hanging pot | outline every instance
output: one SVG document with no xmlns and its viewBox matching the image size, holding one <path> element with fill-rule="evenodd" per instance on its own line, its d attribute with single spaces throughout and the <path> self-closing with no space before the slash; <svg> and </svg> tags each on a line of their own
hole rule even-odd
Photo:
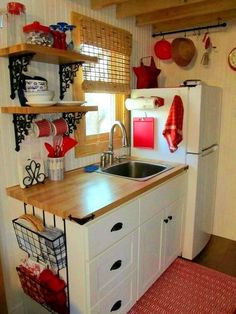
<svg viewBox="0 0 236 314">
<path fill-rule="evenodd" d="M 154 47 L 155 54 L 158 58 L 162 60 L 166 60 L 171 59 L 172 56 L 171 51 L 171 43 L 163 38 L 162 40 L 156 42 L 156 43 Z"/>
</svg>

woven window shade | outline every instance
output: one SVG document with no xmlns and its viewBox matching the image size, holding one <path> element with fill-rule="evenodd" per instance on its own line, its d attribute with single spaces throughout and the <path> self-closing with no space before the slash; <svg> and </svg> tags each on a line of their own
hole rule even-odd
<svg viewBox="0 0 236 314">
<path fill-rule="evenodd" d="M 114 27 L 108 24 L 95 20 L 83 15 L 79 15 L 79 25 L 77 25 L 77 43 L 79 42 L 80 51 L 84 54 L 98 57 L 99 61 L 97 64 L 83 64 L 83 73 L 84 79 L 82 87 L 85 92 L 98 92 L 121 93 L 129 93 L 130 89 L 130 58 L 132 46 L 132 35 L 128 32 L 119 28 Z"/>
</svg>

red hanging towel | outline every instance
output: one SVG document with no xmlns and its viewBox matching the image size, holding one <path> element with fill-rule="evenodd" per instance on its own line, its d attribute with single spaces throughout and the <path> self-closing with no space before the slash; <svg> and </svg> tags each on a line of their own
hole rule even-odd
<svg viewBox="0 0 236 314">
<path fill-rule="evenodd" d="M 183 121 L 184 109 L 181 97 L 177 95 L 175 95 L 169 113 L 165 126 L 165 128 L 162 134 L 166 139 L 171 153 L 175 152 L 178 148 L 178 144 L 182 141 L 183 138 L 182 133 Z"/>
</svg>

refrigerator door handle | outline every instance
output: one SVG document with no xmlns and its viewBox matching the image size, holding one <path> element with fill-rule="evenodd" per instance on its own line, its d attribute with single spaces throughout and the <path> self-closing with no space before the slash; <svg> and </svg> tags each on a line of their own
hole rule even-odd
<svg viewBox="0 0 236 314">
<path fill-rule="evenodd" d="M 215 145 L 214 146 L 207 149 L 203 151 L 202 150 L 201 156 L 203 157 L 208 155 L 214 152 L 219 148 L 217 147 L 219 146 Z"/>
</svg>

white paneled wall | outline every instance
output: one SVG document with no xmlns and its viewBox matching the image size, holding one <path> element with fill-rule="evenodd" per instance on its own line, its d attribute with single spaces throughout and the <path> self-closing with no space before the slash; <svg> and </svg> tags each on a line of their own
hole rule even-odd
<svg viewBox="0 0 236 314">
<path fill-rule="evenodd" d="M 183 80 L 190 79 L 200 79 L 208 84 L 222 87 L 223 91 L 221 125 L 220 147 L 217 188 L 216 195 L 216 208 L 214 224 L 214 234 L 234 240 L 236 240 L 235 224 L 236 220 L 236 178 L 235 174 L 236 166 L 236 148 L 235 144 L 236 126 L 236 72 L 229 68 L 227 58 L 229 53 L 236 44 L 235 38 L 236 36 L 236 23 L 228 23 L 228 27 L 225 29 L 210 31 L 209 34 L 213 44 L 216 48 L 210 53 L 210 62 L 208 66 L 201 65 L 201 59 L 204 52 L 204 47 L 202 41 L 204 34 L 189 37 L 193 40 L 197 50 L 197 55 L 190 65 L 185 68 L 181 68 L 171 61 L 163 62 L 156 60 L 158 65 L 162 70 L 160 77 L 160 87 L 178 86 Z M 158 37 L 154 39 L 153 46 L 159 38 Z M 176 37 L 184 36 L 184 34 L 180 34 Z M 171 41 L 173 38 L 166 38 Z"/>
<path fill-rule="evenodd" d="M 14 134 L 12 120 L 12 116 L 7 114 L 0 114 L 0 178 L 1 182 L 0 187 L 0 249 L 3 264 L 7 298 L 9 313 L 43 313 L 43 309 L 32 302 L 27 297 L 23 297 L 18 281 L 15 269 L 22 254 L 16 245 L 16 241 L 11 222 L 11 220 L 21 214 L 23 210 L 22 204 L 6 196 L 5 187 L 18 184 L 16 168 L 17 155 L 33 157 L 38 156 L 45 158 L 46 154 L 43 145 L 44 140 L 39 140 L 29 136 L 21 146 L 21 153 L 15 153 Z M 90 0 L 21 0 L 26 7 L 27 23 L 30 23 L 36 20 L 46 25 L 52 24 L 61 21 L 65 21 L 70 22 L 70 12 L 75 11 L 79 13 L 84 14 L 125 29 L 129 31 L 133 34 L 133 41 L 132 66 L 138 66 L 140 57 L 150 55 L 152 45 L 151 34 L 151 30 L 149 27 L 139 28 L 135 27 L 135 22 L 133 18 L 128 18 L 124 20 L 115 20 L 115 8 L 113 7 L 99 11 L 92 11 L 90 8 Z M 43 76 L 48 79 L 49 85 L 49 89 L 56 91 L 56 98 L 58 95 L 59 83 L 58 72 L 58 66 L 43 64 L 32 62 L 28 69 L 30 74 Z M 17 100 L 12 101 L 9 96 L 10 92 L 9 85 L 8 60 L 5 58 L 0 58 L 0 71 L 1 75 L 0 92 L 0 106 L 18 105 Z M 89 164 L 93 163 L 99 159 L 97 155 L 86 158 L 75 159 L 73 150 L 66 157 L 66 169 L 72 169 Z M 6 7 L 8 1 L 0 0 L 0 8 Z M 65 99 L 70 100 L 72 95 L 68 92 Z M 0 37 L 0 47 L 3 47 L 2 37 Z M 134 87 L 135 82 L 133 77 L 132 86 Z"/>
</svg>

